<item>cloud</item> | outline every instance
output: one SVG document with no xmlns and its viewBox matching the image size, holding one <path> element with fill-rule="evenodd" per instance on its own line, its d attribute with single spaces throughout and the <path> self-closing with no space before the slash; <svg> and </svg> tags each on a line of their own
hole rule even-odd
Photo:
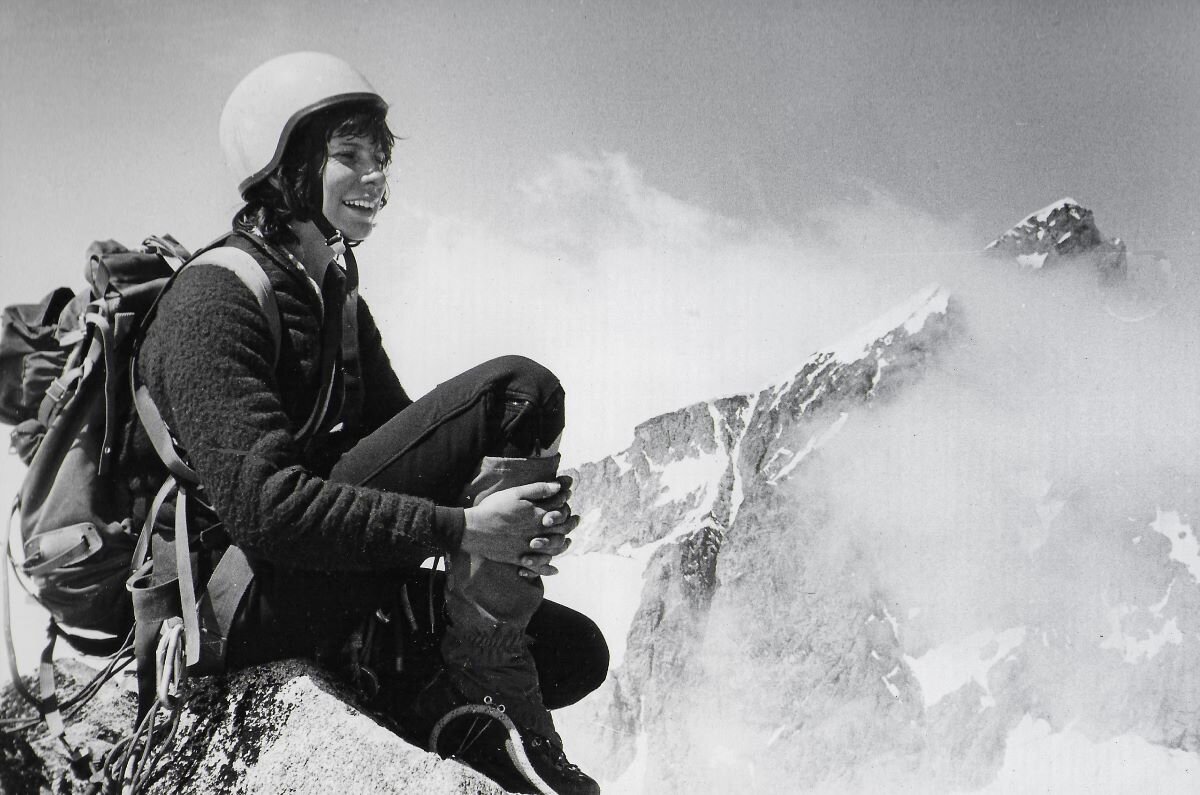
<svg viewBox="0 0 1200 795">
<path fill-rule="evenodd" d="M 876 191 L 821 212 L 803 230 L 784 230 L 762 219 L 729 217 L 670 195 L 648 183 L 640 170 L 622 153 L 586 157 L 568 154 L 549 159 L 544 169 L 513 189 L 513 201 L 504 217 L 483 220 L 432 216 L 414 207 L 403 208 L 399 224 L 370 240 L 364 290 L 381 322 L 401 378 L 417 393 L 492 355 L 523 352 L 556 370 L 568 391 L 567 459 L 576 463 L 624 448 L 636 423 L 698 400 L 762 388 L 772 378 L 802 363 L 812 351 L 874 317 L 920 283 L 923 252 L 963 249 L 961 226 L 919 213 Z M 385 280 L 374 276 L 371 263 L 382 261 Z"/>
<path fill-rule="evenodd" d="M 828 452 L 833 526 L 828 537 L 848 539 L 871 559 L 882 587 L 902 604 L 923 609 L 919 646 L 981 629 L 999 629 L 1020 624 L 1070 626 L 1075 630 L 1106 622 L 1105 600 L 1132 599 L 1143 606 L 1159 600 L 1167 583 L 1131 567 L 1131 539 L 1148 533 L 1158 508 L 1194 517 L 1200 506 L 1200 468 L 1194 452 L 1200 444 L 1200 359 L 1195 356 L 1200 299 L 1193 283 L 1177 282 L 1169 304 L 1139 323 L 1109 311 L 1119 296 L 1084 268 L 1021 274 L 1003 262 L 969 261 L 939 274 L 962 308 L 966 334 L 923 381 L 906 390 L 894 404 L 855 414 Z"/>
</svg>

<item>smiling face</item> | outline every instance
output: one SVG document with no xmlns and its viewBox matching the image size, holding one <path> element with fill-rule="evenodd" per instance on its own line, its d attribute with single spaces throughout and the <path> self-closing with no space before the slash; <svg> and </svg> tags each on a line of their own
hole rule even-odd
<svg viewBox="0 0 1200 795">
<path fill-rule="evenodd" d="M 335 133 L 329 139 L 322 179 L 323 194 L 322 211 L 327 220 L 350 240 L 363 240 L 371 233 L 384 196 L 387 158 L 382 148 L 368 137 L 352 134 Z"/>
</svg>

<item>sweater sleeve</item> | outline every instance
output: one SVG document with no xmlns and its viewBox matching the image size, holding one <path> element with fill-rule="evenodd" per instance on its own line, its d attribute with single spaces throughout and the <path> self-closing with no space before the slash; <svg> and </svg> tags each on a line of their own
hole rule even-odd
<svg viewBox="0 0 1200 795">
<path fill-rule="evenodd" d="M 429 500 L 321 479 L 305 468 L 294 428 L 284 410 L 272 363 L 274 348 L 263 313 L 248 289 L 231 273 L 212 266 L 195 266 L 184 271 L 164 297 L 143 346 L 139 373 L 204 485 L 205 493 L 235 543 L 270 560 L 285 564 L 326 570 L 388 568 L 414 559 L 437 547 L 435 507 Z"/>
</svg>

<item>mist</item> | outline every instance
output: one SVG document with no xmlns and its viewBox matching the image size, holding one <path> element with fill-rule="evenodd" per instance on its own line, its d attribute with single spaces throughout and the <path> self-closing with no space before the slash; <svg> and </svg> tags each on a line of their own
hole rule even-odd
<svg viewBox="0 0 1200 795">
<path fill-rule="evenodd" d="M 991 782 L 998 791 L 1020 791 L 1032 781 L 1047 791 L 1108 791 L 1135 770 L 1150 791 L 1190 791 L 1195 760 L 1182 736 L 1157 727 L 1186 725 L 1199 683 L 1186 661 L 1194 649 L 1200 560 L 1192 518 L 1197 515 L 1200 363 L 1196 355 L 1200 294 L 1191 271 L 1161 259 L 1132 257 L 1129 282 L 1113 285 L 1081 260 L 1043 271 L 1021 270 L 1011 259 L 933 254 L 909 274 L 934 280 L 950 292 L 953 334 L 918 380 L 867 405 L 847 405 L 845 420 L 783 485 L 792 515 L 766 514 L 767 524 L 736 523 L 723 546 L 718 588 L 695 669 L 703 673 L 675 721 L 695 750 L 696 792 L 722 792 L 748 781 L 763 792 L 809 791 L 808 783 L 823 781 L 832 792 L 934 792 L 975 790 Z M 804 433 L 828 433 L 826 419 Z"/>
<path fill-rule="evenodd" d="M 920 284 L 922 252 L 980 249 L 985 241 L 971 240 L 964 221 L 935 219 L 863 184 L 845 201 L 810 215 L 802 228 L 784 229 L 764 220 L 729 217 L 658 190 L 626 155 L 609 153 L 592 156 L 560 155 L 513 189 L 511 206 L 504 215 L 486 219 L 438 217 L 407 205 L 364 246 L 364 293 L 374 308 L 402 381 L 416 394 L 491 356 L 518 352 L 542 361 L 560 376 L 568 395 L 568 428 L 563 449 L 567 464 L 596 459 L 627 447 L 636 423 L 696 401 L 756 389 L 804 361 L 816 348 L 870 320 Z"/>
<path fill-rule="evenodd" d="M 904 643 L 909 654 L 918 654 L 925 645 L 977 629 L 1001 630 L 1018 624 L 1102 624 L 1107 604 L 1129 600 L 1149 605 L 1164 595 L 1167 583 L 1129 582 L 1129 546 L 1135 537 L 1169 544 L 1149 529 L 1159 510 L 1178 512 L 1185 524 L 1196 509 L 1200 436 L 1200 359 L 1196 355 L 1200 295 L 1186 272 L 1176 276 L 1171 293 L 1146 296 L 1158 309 L 1140 321 L 1129 322 L 1129 294 L 1138 284 L 1107 286 L 1081 262 L 1056 270 L 1021 272 L 1008 261 L 970 259 L 938 274 L 961 311 L 964 333 L 922 381 L 877 410 L 856 413 L 828 452 L 832 537 L 845 540 L 870 559 L 880 587 L 915 617 Z M 1050 546 L 1059 565 L 1034 565 L 1034 554 Z"/>
</svg>

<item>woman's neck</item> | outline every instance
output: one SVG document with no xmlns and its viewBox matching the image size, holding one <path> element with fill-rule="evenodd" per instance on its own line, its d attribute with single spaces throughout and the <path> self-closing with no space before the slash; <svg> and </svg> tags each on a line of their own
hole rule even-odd
<svg viewBox="0 0 1200 795">
<path fill-rule="evenodd" d="M 288 225 L 296 236 L 296 241 L 285 246 L 303 266 L 313 280 L 319 285 L 323 284 L 326 270 L 330 263 L 335 261 L 338 255 L 326 242 L 325 237 L 311 221 L 293 221 Z"/>
</svg>

